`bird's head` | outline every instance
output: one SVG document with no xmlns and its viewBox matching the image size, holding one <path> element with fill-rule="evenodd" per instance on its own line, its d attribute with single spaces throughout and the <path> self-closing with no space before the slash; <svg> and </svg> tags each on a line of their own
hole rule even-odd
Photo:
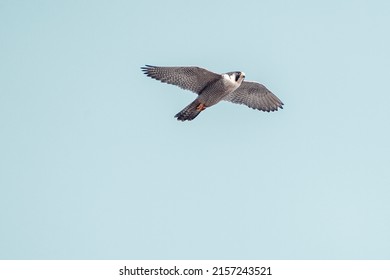
<svg viewBox="0 0 390 280">
<path fill-rule="evenodd" d="M 241 83 L 245 78 L 245 74 L 244 72 L 236 71 L 234 72 L 230 72 L 226 74 L 228 74 L 230 79 L 235 82 L 241 84 Z"/>
</svg>

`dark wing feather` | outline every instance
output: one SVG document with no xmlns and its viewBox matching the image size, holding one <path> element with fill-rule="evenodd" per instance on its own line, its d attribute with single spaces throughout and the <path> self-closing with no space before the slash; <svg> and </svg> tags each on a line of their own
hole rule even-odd
<svg viewBox="0 0 390 280">
<path fill-rule="evenodd" d="M 168 84 L 176 85 L 183 89 L 190 90 L 198 94 L 210 83 L 216 80 L 221 78 L 221 75 L 212 72 L 202 68 L 196 67 L 160 67 L 148 65 L 145 65 L 145 67 L 141 67 L 142 71 L 148 76 L 155 79 Z"/>
<path fill-rule="evenodd" d="M 279 107 L 282 109 L 283 102 L 270 91 L 263 85 L 256 82 L 243 81 L 239 88 L 225 97 L 224 100 L 239 104 L 243 104 L 251 108 L 268 112 L 273 111 L 277 111 Z"/>
</svg>

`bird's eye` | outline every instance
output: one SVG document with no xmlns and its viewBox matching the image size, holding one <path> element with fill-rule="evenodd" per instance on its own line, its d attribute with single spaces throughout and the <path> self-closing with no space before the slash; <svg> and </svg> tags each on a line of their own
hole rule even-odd
<svg viewBox="0 0 390 280">
<path fill-rule="evenodd" d="M 239 72 L 238 74 L 237 72 L 235 76 L 235 81 L 237 82 L 240 76 Z"/>
</svg>

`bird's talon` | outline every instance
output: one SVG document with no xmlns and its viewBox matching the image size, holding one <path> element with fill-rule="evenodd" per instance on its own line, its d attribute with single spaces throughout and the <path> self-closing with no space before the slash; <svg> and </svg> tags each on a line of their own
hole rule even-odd
<svg viewBox="0 0 390 280">
<path fill-rule="evenodd" d="M 202 111 L 206 109 L 206 106 L 203 104 L 201 103 L 196 107 L 197 111 Z"/>
</svg>

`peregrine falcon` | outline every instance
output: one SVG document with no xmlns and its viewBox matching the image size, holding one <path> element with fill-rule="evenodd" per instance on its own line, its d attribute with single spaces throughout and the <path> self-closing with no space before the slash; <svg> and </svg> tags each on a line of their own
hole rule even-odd
<svg viewBox="0 0 390 280">
<path fill-rule="evenodd" d="M 198 116 L 198 114 L 207 108 L 216 104 L 222 100 L 228 101 L 239 104 L 243 104 L 253 109 L 270 112 L 271 111 L 276 111 L 284 105 L 281 100 L 277 97 L 263 85 L 259 83 L 251 81 L 244 81 L 246 73 L 237 71 L 218 74 L 202 68 L 193 66 L 189 67 L 161 67 L 146 65 L 140 69 L 148 76 L 162 82 L 178 86 L 183 89 L 192 91 L 199 95 L 197 98 L 174 117 L 181 121 L 192 120 Z"/>
</svg>

